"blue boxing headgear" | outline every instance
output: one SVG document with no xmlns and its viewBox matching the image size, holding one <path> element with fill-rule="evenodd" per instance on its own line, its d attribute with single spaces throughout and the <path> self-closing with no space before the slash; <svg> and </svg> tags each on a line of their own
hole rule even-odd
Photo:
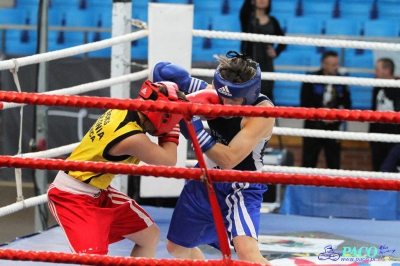
<svg viewBox="0 0 400 266">
<path fill-rule="evenodd" d="M 220 97 L 229 98 L 244 98 L 243 105 L 252 105 L 256 101 L 259 96 L 261 87 L 261 71 L 260 67 L 258 63 L 252 62 L 247 65 L 254 67 L 258 73 L 253 78 L 243 83 L 234 83 L 233 79 L 237 76 L 243 75 L 243 73 L 233 73 L 234 76 L 229 78 L 231 80 L 227 80 L 221 77 L 220 70 L 220 65 L 216 70 L 214 75 L 213 84 L 217 92 Z M 240 57 L 246 61 L 245 56 L 235 52 L 237 55 L 233 57 Z M 228 55 L 232 52 L 228 52 L 227 56 Z"/>
</svg>

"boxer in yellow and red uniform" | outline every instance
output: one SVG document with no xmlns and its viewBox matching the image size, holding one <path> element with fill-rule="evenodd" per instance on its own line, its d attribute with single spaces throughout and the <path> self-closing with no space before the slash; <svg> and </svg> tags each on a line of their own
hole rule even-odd
<svg viewBox="0 0 400 266">
<path fill-rule="evenodd" d="M 48 189 L 49 207 L 56 220 L 64 231 L 72 252 L 92 254 L 108 254 L 108 245 L 126 238 L 136 243 L 130 255 L 134 257 L 154 257 L 159 238 L 159 229 L 150 216 L 132 199 L 109 185 L 115 174 L 87 172 L 89 171 L 59 171 L 54 181 Z M 137 164 L 142 161 L 148 164 L 174 166 L 177 160 L 177 146 L 179 142 L 179 122 L 182 118 L 182 114 L 177 114 L 158 112 L 119 110 L 107 110 L 94 124 L 67 160 L 101 162 L 111 162 L 131 164 Z M 138 98 L 144 100 L 185 102 L 186 98 L 179 90 L 177 84 L 170 82 L 162 82 L 152 83 L 147 79 L 141 88 Z M 150 140 L 146 133 L 158 137 L 158 145 Z"/>
</svg>

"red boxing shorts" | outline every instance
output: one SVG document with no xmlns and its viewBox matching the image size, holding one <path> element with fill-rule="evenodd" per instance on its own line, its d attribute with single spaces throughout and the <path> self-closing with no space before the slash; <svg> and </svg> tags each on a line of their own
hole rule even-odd
<svg viewBox="0 0 400 266">
<path fill-rule="evenodd" d="M 61 171 L 60 171 L 47 191 L 49 208 L 58 223 L 65 233 L 72 252 L 104 255 L 108 253 L 108 245 L 121 240 L 127 235 L 138 232 L 147 228 L 155 222 L 152 219 L 134 200 L 110 186 L 106 189 L 102 190 L 78 180 Z"/>
</svg>

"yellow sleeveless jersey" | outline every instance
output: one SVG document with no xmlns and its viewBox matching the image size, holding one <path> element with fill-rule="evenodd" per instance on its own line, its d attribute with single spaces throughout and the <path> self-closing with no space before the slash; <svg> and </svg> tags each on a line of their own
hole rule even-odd
<svg viewBox="0 0 400 266">
<path fill-rule="evenodd" d="M 140 126 L 138 113 L 125 110 L 108 110 L 102 115 L 90 129 L 79 144 L 67 159 L 68 160 L 102 162 L 114 162 L 130 164 L 139 164 L 140 160 L 129 155 L 117 156 L 113 156 L 108 154 L 109 151 L 115 144 L 128 137 L 140 133 L 144 133 L 142 127 Z M 115 175 L 114 174 L 74 171 L 68 171 L 69 175 L 79 180 L 94 186 L 100 189 L 104 189 L 108 187 Z"/>
</svg>

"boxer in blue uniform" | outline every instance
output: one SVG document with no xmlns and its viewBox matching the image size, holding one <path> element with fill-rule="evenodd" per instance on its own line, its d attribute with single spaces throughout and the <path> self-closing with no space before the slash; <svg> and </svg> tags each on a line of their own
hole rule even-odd
<svg viewBox="0 0 400 266">
<path fill-rule="evenodd" d="M 214 56 L 219 62 L 211 85 L 201 80 L 191 77 L 187 71 L 178 65 L 167 62 L 158 62 L 150 72 L 150 77 L 155 82 L 163 80 L 176 82 L 181 91 L 188 93 L 187 98 L 192 102 L 231 105 L 245 105 L 252 106 L 273 107 L 272 102 L 264 95 L 260 94 L 261 78 L 261 72 L 258 64 L 245 56 L 231 50 L 226 56 Z M 261 171 L 263 166 L 263 152 L 271 136 L 275 118 L 253 117 L 220 117 L 214 118 L 206 117 L 211 133 L 205 132 L 200 117 L 194 116 L 192 120 L 200 146 L 204 154 L 208 168 L 242 170 Z M 196 259 L 205 259 L 204 255 L 197 246 L 207 244 L 219 249 L 219 243 L 206 188 L 202 181 L 188 180 L 185 185 L 174 210 L 167 238 L 167 246 L 168 252 L 177 258 Z M 260 252 L 257 244 L 260 216 L 260 211 L 263 195 L 267 188 L 265 184 L 226 182 L 214 183 L 214 188 L 221 209 L 229 239 L 235 249 L 240 260 L 269 264 Z M 188 140 L 189 136 L 185 121 L 181 121 L 181 132 Z"/>
</svg>

